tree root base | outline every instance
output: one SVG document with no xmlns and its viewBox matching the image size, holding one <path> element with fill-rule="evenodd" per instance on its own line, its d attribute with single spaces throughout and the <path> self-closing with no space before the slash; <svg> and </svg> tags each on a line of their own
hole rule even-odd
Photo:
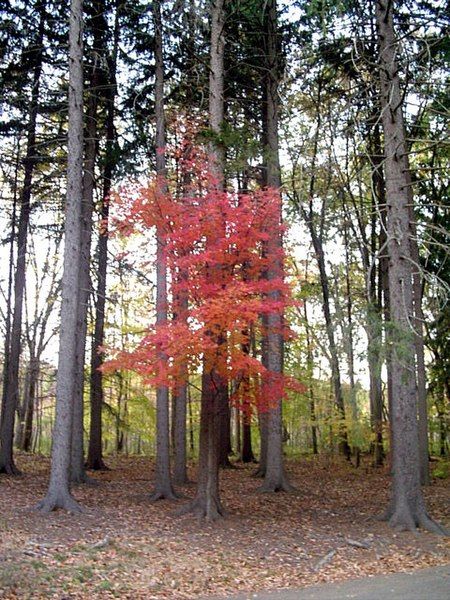
<svg viewBox="0 0 450 600">
<path fill-rule="evenodd" d="M 13 463 L 8 463 L 6 464 L 1 466 L 0 469 L 0 474 L 5 474 L 11 476 L 20 476 L 23 474 L 21 470 Z"/>
<path fill-rule="evenodd" d="M 84 512 L 82 508 L 75 499 L 71 496 L 69 492 L 54 494 L 50 493 L 41 501 L 33 507 L 33 509 L 46 514 L 58 509 L 62 509 L 67 511 L 72 514 L 78 514 Z"/>
<path fill-rule="evenodd" d="M 449 537 L 450 533 L 446 528 L 432 519 L 424 509 L 413 512 L 403 505 L 395 509 L 390 508 L 383 514 L 378 517 L 378 520 L 385 521 L 393 528 L 398 531 L 408 531 L 417 533 L 419 528 L 438 535 Z"/>
<path fill-rule="evenodd" d="M 111 470 L 105 463 L 102 459 L 95 459 L 97 460 L 87 461 L 85 464 L 85 468 L 89 470 L 98 471 L 109 471 Z"/>
<path fill-rule="evenodd" d="M 259 468 L 257 470 L 252 473 L 252 477 L 257 478 L 264 478 L 266 473 L 265 469 Z"/>
<path fill-rule="evenodd" d="M 196 498 L 175 513 L 179 516 L 191 514 L 198 518 L 200 520 L 204 520 L 208 522 L 215 522 L 225 517 L 226 513 L 223 508 L 221 502 L 216 498 L 212 499 L 208 503 L 205 498 Z"/>
<path fill-rule="evenodd" d="M 173 481 L 175 486 L 190 486 L 194 484 L 194 482 L 190 480 L 187 476 L 179 478 L 175 477 L 174 476 Z"/>
<path fill-rule="evenodd" d="M 264 481 L 258 490 L 258 492 L 263 493 L 271 493 L 282 492 L 291 493 L 296 491 L 296 489 L 293 485 L 292 486 L 284 475 L 282 478 L 275 481 L 274 480 Z"/>
<path fill-rule="evenodd" d="M 98 481 L 93 478 L 90 477 L 86 474 L 85 474 L 70 479 L 71 486 L 72 485 L 80 485 L 97 486 L 99 485 Z"/>
<path fill-rule="evenodd" d="M 180 497 L 174 490 L 170 489 L 158 490 L 157 488 L 150 496 L 150 501 L 152 502 L 156 502 L 160 500 L 168 500 L 173 501 L 178 500 L 181 498 Z"/>
</svg>

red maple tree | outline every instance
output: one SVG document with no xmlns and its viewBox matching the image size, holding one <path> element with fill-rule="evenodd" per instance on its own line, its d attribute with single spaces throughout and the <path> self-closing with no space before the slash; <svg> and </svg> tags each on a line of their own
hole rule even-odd
<svg viewBox="0 0 450 600">
<path fill-rule="evenodd" d="M 112 353 L 106 369 L 126 368 L 138 373 L 150 384 L 176 387 L 188 373 L 197 371 L 202 363 L 207 364 L 224 381 L 234 383 L 232 402 L 247 412 L 255 402 L 259 409 L 265 410 L 284 397 L 288 389 L 303 390 L 298 381 L 280 374 L 269 372 L 256 357 L 249 353 L 250 333 L 256 337 L 264 335 L 262 315 L 267 314 L 283 314 L 287 306 L 293 303 L 290 287 L 282 277 L 269 280 L 265 277 L 269 260 L 284 261 L 283 251 L 279 249 L 279 256 L 266 258 L 263 248 L 270 236 L 281 235 L 284 228 L 278 221 L 280 210 L 280 195 L 278 190 L 258 190 L 242 194 L 217 189 L 211 179 L 204 150 L 189 139 L 171 154 L 184 178 L 183 195 L 177 195 L 169 184 L 167 194 L 161 194 L 162 187 L 156 179 L 144 186 L 121 191 L 115 199 L 115 230 L 123 236 L 158 228 L 163 233 L 167 262 L 170 271 L 168 309 L 176 318 L 170 319 L 162 326 L 150 325 L 147 332 L 134 349 Z M 283 324 L 283 335 L 291 336 L 290 330 Z M 272 230 L 267 232 L 268 222 Z M 273 230 L 276 223 L 279 231 Z"/>
</svg>

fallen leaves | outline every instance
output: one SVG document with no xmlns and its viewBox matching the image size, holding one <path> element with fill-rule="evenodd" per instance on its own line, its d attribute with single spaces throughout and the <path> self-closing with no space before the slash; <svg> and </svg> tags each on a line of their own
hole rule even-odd
<svg viewBox="0 0 450 600">
<path fill-rule="evenodd" d="M 292 494 L 261 494 L 256 491 L 261 482 L 251 477 L 252 466 L 222 472 L 222 497 L 228 512 L 228 518 L 214 524 L 204 524 L 189 516 L 176 517 L 174 503 L 150 503 L 152 462 L 143 458 L 122 458 L 111 460 L 112 471 L 92 475 L 100 481 L 99 486 L 77 486 L 73 494 L 87 510 L 81 515 L 70 515 L 60 511 L 44 516 L 29 510 L 46 490 L 48 461 L 42 458 L 19 456 L 19 464 L 26 474 L 20 478 L 2 477 L 0 484 L 0 597 L 5 598 L 69 598 L 73 599 L 112 598 L 185 600 L 213 595 L 226 597 L 235 592 L 303 586 L 377 574 L 411 570 L 448 563 L 450 558 L 449 542 L 430 534 L 397 533 L 373 518 L 387 502 L 388 478 L 384 472 L 353 468 L 337 461 L 327 470 L 325 458 L 288 462 L 289 474 L 298 491 Z M 425 490 L 431 515 L 448 525 L 450 493 L 445 481 L 438 480 Z M 187 485 L 182 491 L 187 495 L 193 495 L 195 488 Z"/>
</svg>

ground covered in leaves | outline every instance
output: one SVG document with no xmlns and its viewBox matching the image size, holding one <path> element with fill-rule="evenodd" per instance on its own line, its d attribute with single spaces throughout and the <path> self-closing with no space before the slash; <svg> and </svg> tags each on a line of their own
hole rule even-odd
<svg viewBox="0 0 450 600">
<path fill-rule="evenodd" d="M 305 586 L 377 574 L 414 570 L 450 562 L 450 541 L 428 533 L 395 532 L 374 518 L 386 506 L 390 481 L 386 473 L 363 465 L 358 470 L 336 459 L 306 458 L 288 462 L 289 477 L 298 490 L 291 494 L 261 494 L 257 491 L 260 481 L 251 477 L 253 467 L 239 467 L 222 472 L 222 497 L 228 512 L 227 518 L 217 523 L 207 524 L 187 515 L 178 517 L 175 511 L 187 501 L 150 503 L 149 497 L 152 490 L 153 464 L 145 458 L 122 458 L 109 460 L 112 471 L 92 474 L 99 484 L 95 486 L 77 486 L 73 493 L 86 510 L 80 516 L 58 511 L 46 516 L 29 509 L 46 493 L 49 463 L 46 458 L 19 456 L 18 463 L 25 473 L 21 478 L 0 476 L 0 598 L 86 598 L 174 599 L 205 598 L 209 595 L 226 596 L 234 592 Z M 447 480 L 435 480 L 425 493 L 430 514 L 450 527 L 450 487 Z M 195 486 L 187 486 L 181 491 L 187 496 L 193 496 Z"/>
</svg>

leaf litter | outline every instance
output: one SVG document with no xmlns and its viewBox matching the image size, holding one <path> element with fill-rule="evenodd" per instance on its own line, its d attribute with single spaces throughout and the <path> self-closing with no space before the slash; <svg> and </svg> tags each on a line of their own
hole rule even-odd
<svg viewBox="0 0 450 600">
<path fill-rule="evenodd" d="M 221 493 L 228 517 L 212 524 L 199 521 L 191 516 L 177 516 L 176 511 L 195 491 L 195 485 L 186 486 L 181 490 L 187 498 L 176 502 L 150 502 L 154 469 L 152 461 L 142 457 L 121 457 L 108 460 L 113 470 L 90 474 L 99 482 L 98 486 L 75 486 L 73 494 L 86 510 L 80 516 L 58 511 L 44 516 L 30 509 L 46 492 L 49 460 L 41 457 L 18 455 L 18 462 L 25 475 L 19 478 L 3 476 L 0 482 L 0 598 L 45 598 L 70 599 L 111 598 L 183 600 L 243 592 L 306 586 L 352 578 L 414 570 L 450 563 L 450 541 L 428 533 L 396 532 L 375 518 L 386 507 L 390 484 L 387 472 L 364 465 L 357 470 L 337 458 L 311 457 L 288 462 L 287 470 L 296 490 L 293 494 L 262 494 L 257 491 L 261 481 L 250 476 L 255 467 L 238 466 L 221 472 Z M 447 481 L 437 480 L 424 490 L 430 513 L 446 526 L 450 521 L 450 491 Z M 190 471 L 191 480 L 196 477 L 193 467 Z"/>
</svg>

